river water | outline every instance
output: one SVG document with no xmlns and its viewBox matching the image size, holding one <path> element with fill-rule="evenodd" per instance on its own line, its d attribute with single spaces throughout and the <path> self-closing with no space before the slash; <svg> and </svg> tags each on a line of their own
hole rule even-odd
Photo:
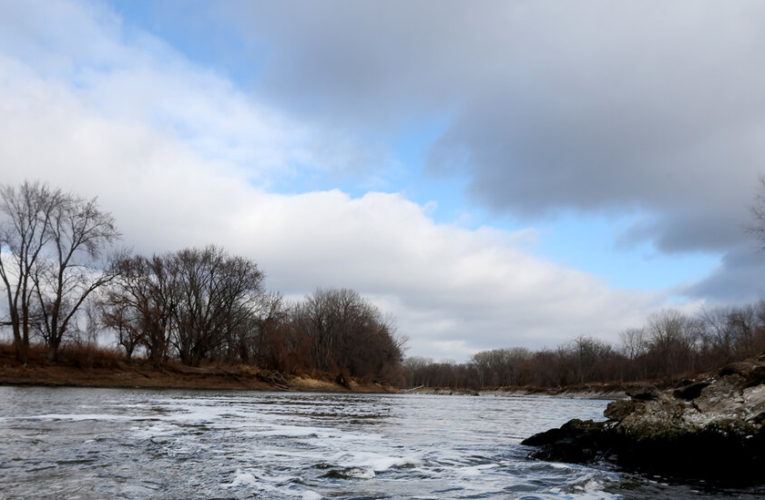
<svg viewBox="0 0 765 500">
<path fill-rule="evenodd" d="M 181 498 L 531 498 L 701 498 L 734 494 L 755 498 L 754 492 L 711 492 L 687 485 L 671 485 L 657 479 L 621 473 L 605 466 L 596 468 L 528 459 L 529 448 L 520 445 L 521 439 L 574 418 L 600 418 L 608 401 L 539 397 L 391 395 L 132 390 L 68 388 L 28 388 L 0 387 L 0 498 Z"/>
</svg>

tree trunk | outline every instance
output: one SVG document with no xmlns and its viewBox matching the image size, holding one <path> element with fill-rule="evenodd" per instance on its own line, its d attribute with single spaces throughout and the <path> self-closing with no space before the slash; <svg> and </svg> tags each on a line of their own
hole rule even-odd
<svg viewBox="0 0 765 500">
<path fill-rule="evenodd" d="M 28 362 L 28 343 L 26 344 L 20 339 L 14 339 L 13 345 L 15 354 L 15 357 L 18 362 L 24 366 L 26 366 Z"/>
</svg>

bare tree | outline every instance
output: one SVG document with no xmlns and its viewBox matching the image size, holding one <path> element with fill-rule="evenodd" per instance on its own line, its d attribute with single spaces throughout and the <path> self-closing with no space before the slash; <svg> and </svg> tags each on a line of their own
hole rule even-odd
<svg viewBox="0 0 765 500">
<path fill-rule="evenodd" d="M 168 357 L 169 353 L 175 310 L 180 299 L 180 294 L 171 256 L 166 257 L 156 256 L 149 258 L 141 256 L 123 257 L 115 263 L 114 268 L 118 276 L 110 286 L 104 298 L 102 312 L 104 322 L 117 332 L 119 343 L 130 357 L 139 344 L 146 348 L 149 360 L 156 366 L 162 366 Z"/>
<path fill-rule="evenodd" d="M 6 292 L 9 319 L 4 323 L 12 328 L 15 353 L 19 362 L 26 363 L 31 331 L 37 320 L 34 314 L 33 298 L 35 286 L 34 278 L 44 257 L 44 249 L 52 237 L 48 228 L 54 210 L 62 201 L 64 197 L 59 190 L 52 190 L 39 183 L 24 182 L 20 187 L 6 186 L 0 187 L 0 212 L 3 218 L 0 227 L 0 276 Z"/>
<path fill-rule="evenodd" d="M 133 308 L 127 298 L 118 293 L 111 291 L 99 302 L 100 316 L 100 320 L 106 328 L 110 328 L 115 332 L 117 344 L 125 350 L 125 354 L 128 362 L 130 362 L 135 351 L 144 341 L 144 332 L 141 326 L 141 318 L 135 308 Z"/>
<path fill-rule="evenodd" d="M 665 310 L 653 315 L 649 318 L 647 330 L 649 350 L 648 355 L 651 365 L 650 373 L 655 377 L 664 377 L 681 373 L 692 368 L 695 328 L 692 319 L 675 310 Z"/>
<path fill-rule="evenodd" d="M 181 359 L 186 364 L 197 365 L 212 352 L 227 343 L 232 344 L 239 331 L 252 320 L 257 299 L 262 293 L 262 274 L 255 263 L 245 258 L 227 255 L 224 251 L 213 246 L 202 249 L 190 249 L 182 250 L 172 257 L 172 268 L 177 284 L 179 297 L 177 306 L 173 311 L 175 327 L 174 343 Z"/>
<path fill-rule="evenodd" d="M 256 303 L 254 323 L 247 331 L 243 331 L 238 340 L 238 350 L 240 359 L 246 363 L 253 362 L 259 366 L 271 369 L 282 370 L 286 369 L 286 363 L 289 350 L 295 347 L 290 339 L 286 338 L 291 332 L 286 326 L 288 312 L 284 305 L 283 297 L 277 293 L 268 293 L 262 295 Z"/>
<path fill-rule="evenodd" d="M 94 293 L 89 299 L 84 302 L 76 325 L 72 326 L 74 340 L 77 345 L 92 348 L 97 346 L 100 333 L 105 325 L 103 323 L 100 311 L 100 299 L 96 298 Z"/>
<path fill-rule="evenodd" d="M 711 357 L 720 363 L 725 363 L 729 362 L 734 358 L 735 344 L 729 320 L 731 310 L 726 307 L 717 307 L 715 308 L 702 310 L 700 317 L 705 327 L 704 334 L 704 340 Z"/>
<path fill-rule="evenodd" d="M 379 310 L 353 290 L 347 289 L 318 290 L 293 309 L 291 316 L 293 327 L 306 341 L 312 366 L 320 370 L 345 372 L 349 375 L 368 378 L 379 378 L 401 377 L 404 373 L 394 373 L 400 370 L 404 339 L 395 336 L 393 325 L 384 319 Z"/>
<path fill-rule="evenodd" d="M 509 349 L 495 349 L 477 353 L 472 357 L 471 364 L 475 366 L 479 379 L 479 386 L 500 386 L 519 385 L 524 383 L 524 374 L 523 372 L 524 364 L 531 359 L 532 354 L 528 349 L 522 348 L 513 348 Z"/>
<path fill-rule="evenodd" d="M 639 356 L 644 355 L 648 347 L 645 330 L 641 328 L 631 328 L 620 333 L 620 337 L 622 345 L 622 352 L 630 361 L 637 359 Z"/>
<path fill-rule="evenodd" d="M 58 197 L 47 220 L 46 231 L 48 235 L 44 257 L 37 265 L 32 275 L 40 320 L 37 329 L 48 346 L 51 359 L 55 359 L 62 341 L 78 311 L 90 294 L 113 279 L 117 274 L 105 268 L 105 262 L 98 260 L 104 256 L 104 250 L 120 237 L 112 216 L 99 208 L 96 199 L 86 200 L 69 194 Z"/>
</svg>

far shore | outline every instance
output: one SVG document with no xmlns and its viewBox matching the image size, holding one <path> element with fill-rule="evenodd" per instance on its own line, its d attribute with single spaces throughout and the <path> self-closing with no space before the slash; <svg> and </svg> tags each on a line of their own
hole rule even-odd
<svg viewBox="0 0 765 500">
<path fill-rule="evenodd" d="M 606 400 L 625 399 L 630 390 L 651 383 L 661 387 L 668 382 L 587 383 L 558 387 L 516 386 L 484 387 L 480 389 L 461 387 L 433 387 L 423 386 L 408 388 L 380 380 L 357 379 L 339 372 L 310 371 L 287 373 L 259 368 L 249 364 L 236 364 L 216 363 L 193 367 L 172 359 L 159 366 L 142 357 L 127 359 L 116 350 L 71 346 L 62 350 L 57 361 L 51 361 L 42 345 L 31 348 L 26 366 L 18 362 L 10 345 L 0 344 L 0 385 L 14 386 L 174 389 L 189 390 L 216 390 L 360 393 L 387 393 L 464 396 L 536 396 Z"/>
<path fill-rule="evenodd" d="M 400 392 L 414 394 L 441 395 L 498 396 L 539 396 L 584 399 L 594 399 L 613 400 L 626 398 L 628 387 L 618 385 L 590 386 L 576 386 L 560 388 L 548 388 L 517 386 L 494 388 L 486 388 L 478 390 L 473 389 L 420 387 L 411 389 L 401 389 Z"/>
<path fill-rule="evenodd" d="M 17 386 L 174 389 L 191 390 L 221 390 L 356 393 L 393 393 L 431 395 L 546 396 L 588 399 L 621 399 L 626 397 L 626 388 L 620 385 L 594 385 L 563 388 L 506 387 L 477 390 L 472 389 L 420 387 L 410 389 L 400 388 L 387 384 L 346 379 L 332 374 L 288 375 L 261 370 L 246 365 L 191 367 L 175 364 L 169 364 L 162 368 L 156 368 L 144 362 L 130 363 L 121 362 L 115 367 L 72 366 L 67 364 L 31 364 L 25 367 L 14 364 L 0 365 L 0 385 Z"/>
<path fill-rule="evenodd" d="M 143 364 L 122 364 L 117 368 L 90 368 L 52 364 L 45 366 L 0 366 L 0 385 L 26 386 L 116 388 L 182 389 L 193 390 L 233 390 L 266 391 L 386 393 L 398 392 L 396 388 L 383 384 L 358 382 L 354 380 L 340 381 L 329 376 L 283 376 L 275 372 L 265 372 L 249 366 L 215 366 L 195 368 L 176 365 L 169 365 L 160 369 Z"/>
</svg>

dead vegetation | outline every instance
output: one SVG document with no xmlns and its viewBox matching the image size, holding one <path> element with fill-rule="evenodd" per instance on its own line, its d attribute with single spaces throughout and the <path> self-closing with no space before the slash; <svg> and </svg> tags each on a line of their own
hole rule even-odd
<svg viewBox="0 0 765 500">
<path fill-rule="evenodd" d="M 2 343 L 0 347 L 0 385 L 62 386 L 132 388 L 285 391 L 331 392 L 393 392 L 393 387 L 377 384 L 363 384 L 353 381 L 344 386 L 335 381 L 337 374 L 315 372 L 286 377 L 278 371 L 263 370 L 251 365 L 239 364 L 213 364 L 191 367 L 178 362 L 169 361 L 159 369 L 146 359 L 134 358 L 129 362 L 123 354 L 113 349 L 93 346 L 70 344 L 61 347 L 59 359 L 51 361 L 46 347 L 39 345 L 30 346 L 27 364 L 17 362 L 12 344 Z"/>
</svg>

